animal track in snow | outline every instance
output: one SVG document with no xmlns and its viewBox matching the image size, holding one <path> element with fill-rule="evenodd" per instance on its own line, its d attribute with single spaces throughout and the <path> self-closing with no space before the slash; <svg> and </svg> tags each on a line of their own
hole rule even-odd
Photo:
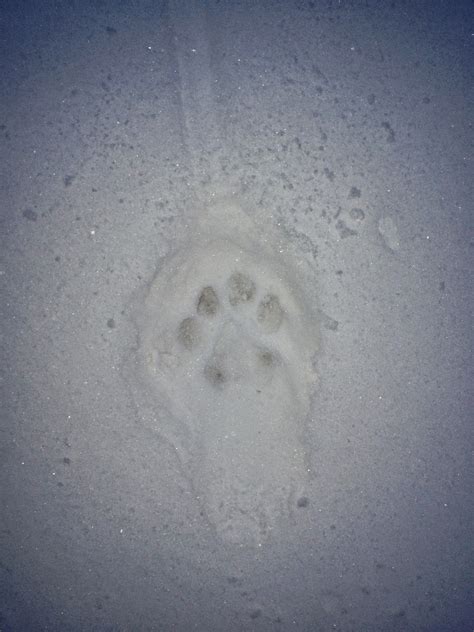
<svg viewBox="0 0 474 632">
<path fill-rule="evenodd" d="M 318 320 L 313 295 L 314 278 L 288 242 L 268 226 L 260 228 L 234 203 L 222 203 L 201 214 L 189 237 L 159 270 L 146 298 L 140 328 L 140 356 L 144 365 L 148 387 L 158 404 L 166 400 L 172 421 L 162 433 L 171 435 L 182 458 L 183 466 L 196 493 L 202 500 L 206 516 L 221 538 L 227 542 L 255 544 L 267 538 L 304 484 L 307 470 L 303 445 L 304 424 L 316 378 L 312 361 L 318 342 Z"/>
<path fill-rule="evenodd" d="M 262 380 L 270 381 L 272 377 L 271 372 L 276 368 L 278 356 L 275 352 L 258 342 L 260 327 L 262 333 L 276 333 L 281 325 L 284 313 L 277 295 L 265 293 L 257 300 L 257 286 L 249 275 L 236 270 L 229 278 L 224 289 L 226 295 L 223 301 L 219 300 L 218 292 L 210 285 L 203 288 L 196 299 L 196 314 L 183 318 L 177 329 L 177 337 L 183 348 L 191 353 L 199 352 L 203 344 L 207 350 L 207 360 L 204 365 L 203 374 L 211 386 L 222 388 L 230 381 L 249 380 L 248 369 L 252 371 L 256 384 Z M 207 320 L 211 318 L 218 320 L 217 327 L 209 328 Z M 243 314 L 244 304 L 249 304 L 249 312 Z M 240 344 L 245 346 L 243 353 Z"/>
</svg>

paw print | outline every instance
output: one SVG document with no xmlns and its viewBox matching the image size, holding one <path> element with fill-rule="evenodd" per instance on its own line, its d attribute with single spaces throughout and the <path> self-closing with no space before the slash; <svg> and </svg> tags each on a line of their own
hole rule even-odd
<svg viewBox="0 0 474 632">
<path fill-rule="evenodd" d="M 261 291 L 250 274 L 237 270 L 232 273 L 219 291 L 212 285 L 206 285 L 199 292 L 195 299 L 195 314 L 186 317 L 179 323 L 176 336 L 183 352 L 202 354 L 203 350 L 206 357 L 202 373 L 207 382 L 215 388 L 222 388 L 231 381 L 241 381 L 249 378 L 251 374 L 269 379 L 269 374 L 278 362 L 278 354 L 268 337 L 277 334 L 284 320 L 285 314 L 278 295 L 272 292 Z"/>
<path fill-rule="evenodd" d="M 173 444 L 183 464 L 183 471 L 201 500 L 203 515 L 222 541 L 228 544 L 256 546 L 272 534 L 281 520 L 283 531 L 291 499 L 304 488 L 308 470 L 304 441 L 304 425 L 315 380 L 313 358 L 318 346 L 318 316 L 313 272 L 283 235 L 266 225 L 264 241 L 261 228 L 233 202 L 201 210 L 188 237 L 164 262 L 150 287 L 142 310 L 138 310 L 137 321 L 140 325 L 137 373 L 144 386 L 143 410 L 150 405 L 150 423 Z"/>
</svg>

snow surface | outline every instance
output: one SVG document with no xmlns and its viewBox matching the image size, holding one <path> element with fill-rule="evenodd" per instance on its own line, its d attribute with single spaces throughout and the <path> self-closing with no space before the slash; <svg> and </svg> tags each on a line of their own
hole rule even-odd
<svg viewBox="0 0 474 632">
<path fill-rule="evenodd" d="M 455 632 L 472 628 L 472 93 L 472 8 L 464 2 L 296 1 L 45 2 L 3 3 L 0 86 L 2 351 L 0 630 L 161 630 L 165 631 L 318 630 Z"/>
</svg>

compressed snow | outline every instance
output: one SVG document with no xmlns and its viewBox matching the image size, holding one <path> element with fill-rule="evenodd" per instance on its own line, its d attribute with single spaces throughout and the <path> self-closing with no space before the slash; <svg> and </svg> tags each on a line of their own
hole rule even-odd
<svg viewBox="0 0 474 632">
<path fill-rule="evenodd" d="M 203 501 L 207 518 L 226 542 L 257 543 L 265 539 L 287 507 L 295 504 L 305 482 L 307 468 L 302 440 L 303 424 L 316 381 L 312 360 L 318 345 L 318 323 L 315 304 L 309 291 L 314 283 L 302 259 L 297 259 L 282 235 L 275 235 L 266 224 L 264 241 L 255 223 L 233 202 L 224 201 L 199 214 L 180 246 L 158 272 L 146 297 L 140 322 L 139 371 L 145 363 L 144 379 L 160 406 L 166 400 L 178 435 L 181 424 L 190 441 L 185 449 L 182 440 L 178 446 L 195 492 Z"/>
<path fill-rule="evenodd" d="M 400 242 L 399 238 L 398 229 L 393 219 L 388 216 L 384 216 L 379 219 L 378 224 L 378 229 L 386 245 L 391 251 L 395 252 L 399 250 L 400 246 Z"/>
</svg>

